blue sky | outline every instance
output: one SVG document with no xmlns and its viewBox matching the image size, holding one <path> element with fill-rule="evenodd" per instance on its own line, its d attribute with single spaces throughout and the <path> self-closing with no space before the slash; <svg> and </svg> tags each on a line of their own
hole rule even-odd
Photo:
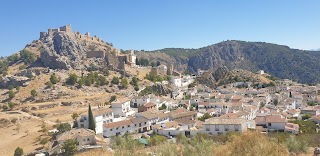
<svg viewBox="0 0 320 156">
<path fill-rule="evenodd" d="M 72 24 L 73 30 L 83 33 L 89 31 L 92 35 L 96 35 L 109 42 L 113 43 L 114 46 L 121 49 L 151 50 L 174 47 L 185 48 L 197 48 L 209 45 L 226 40 L 230 40 L 261 41 L 287 45 L 293 48 L 304 49 L 313 49 L 320 48 L 320 0 L 310 0 L 306 1 L 298 0 L 269 0 L 265 1 L 251 0 L 222 0 L 218 1 L 212 0 L 203 0 L 199 1 L 189 0 L 136 0 L 92 1 L 70 0 L 40 1 L 32 0 L 28 1 L 14 0 L 2 0 L 0 7 L 0 17 L 1 21 L 0 28 L 0 56 L 6 56 L 20 50 L 27 44 L 38 38 L 40 31 L 46 31 L 48 28 L 57 27 L 68 24 Z"/>
</svg>

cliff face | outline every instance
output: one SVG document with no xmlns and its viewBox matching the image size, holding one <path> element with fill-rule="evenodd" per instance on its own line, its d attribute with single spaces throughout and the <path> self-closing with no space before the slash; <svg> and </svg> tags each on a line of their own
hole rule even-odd
<svg viewBox="0 0 320 156">
<path fill-rule="evenodd" d="M 142 53 L 140 57 L 152 58 L 156 60 L 159 60 L 166 64 L 171 63 L 178 67 L 185 67 L 190 71 L 195 73 L 199 69 L 208 70 L 214 73 L 219 68 L 223 67 L 229 70 L 236 69 L 242 69 L 252 71 L 254 72 L 260 69 L 276 77 L 292 79 L 304 83 L 320 83 L 320 52 L 310 51 L 304 51 L 290 48 L 286 46 L 260 42 L 229 41 L 219 43 L 198 49 L 179 49 L 175 48 L 158 50 L 149 52 L 146 54 Z M 163 59 L 163 55 L 167 57 L 167 59 Z M 178 59 L 175 58 L 182 58 L 184 60 Z"/>
<path fill-rule="evenodd" d="M 44 65 L 45 66 L 54 69 L 68 69 L 72 68 L 76 69 L 80 69 L 84 66 L 81 64 L 81 60 L 86 57 L 86 53 L 88 50 L 85 46 L 81 45 L 78 41 L 70 36 L 70 35 L 62 33 L 57 33 L 52 37 L 54 38 L 47 37 L 42 39 L 44 44 L 43 45 L 44 51 L 41 53 L 40 58 Z"/>
</svg>

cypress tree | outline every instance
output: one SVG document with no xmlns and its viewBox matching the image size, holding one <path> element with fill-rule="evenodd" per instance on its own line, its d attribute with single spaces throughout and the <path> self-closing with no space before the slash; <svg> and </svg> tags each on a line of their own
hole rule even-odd
<svg viewBox="0 0 320 156">
<path fill-rule="evenodd" d="M 95 132 L 95 124 L 92 111 L 91 109 L 91 105 L 89 103 L 88 115 L 89 127 L 87 127 Z"/>
</svg>

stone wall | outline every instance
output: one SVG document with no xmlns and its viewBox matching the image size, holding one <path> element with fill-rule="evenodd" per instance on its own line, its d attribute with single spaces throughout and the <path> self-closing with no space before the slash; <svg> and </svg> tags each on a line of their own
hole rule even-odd
<svg viewBox="0 0 320 156">
<path fill-rule="evenodd" d="M 43 73 L 47 73 L 49 72 L 49 68 L 35 67 L 36 68 L 31 68 L 22 70 L 15 74 L 17 76 L 23 76 L 28 77 L 36 75 L 39 75 Z"/>
<path fill-rule="evenodd" d="M 105 58 L 105 52 L 103 51 L 89 51 L 85 54 L 87 54 L 87 58 Z"/>
<path fill-rule="evenodd" d="M 118 59 L 119 63 L 117 69 L 123 69 L 124 70 L 125 69 L 125 65 L 127 61 L 127 56 L 125 55 L 122 55 L 118 56 Z"/>
<path fill-rule="evenodd" d="M 71 33 L 72 32 L 72 28 L 71 25 L 68 25 L 60 27 L 60 31 L 65 31 L 63 32 Z"/>
</svg>

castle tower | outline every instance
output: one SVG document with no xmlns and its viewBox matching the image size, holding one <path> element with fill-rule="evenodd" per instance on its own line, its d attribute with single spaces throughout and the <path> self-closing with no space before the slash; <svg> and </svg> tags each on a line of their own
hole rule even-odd
<svg viewBox="0 0 320 156">
<path fill-rule="evenodd" d="M 71 24 L 68 25 L 60 27 L 60 30 L 61 32 L 72 33 L 72 28 Z"/>
<path fill-rule="evenodd" d="M 169 64 L 168 66 L 167 75 L 172 75 L 173 73 L 173 64 Z"/>
<path fill-rule="evenodd" d="M 136 64 L 136 55 L 134 54 L 134 50 L 131 50 L 130 54 L 128 56 L 128 64 L 131 66 L 135 66 Z"/>
</svg>

